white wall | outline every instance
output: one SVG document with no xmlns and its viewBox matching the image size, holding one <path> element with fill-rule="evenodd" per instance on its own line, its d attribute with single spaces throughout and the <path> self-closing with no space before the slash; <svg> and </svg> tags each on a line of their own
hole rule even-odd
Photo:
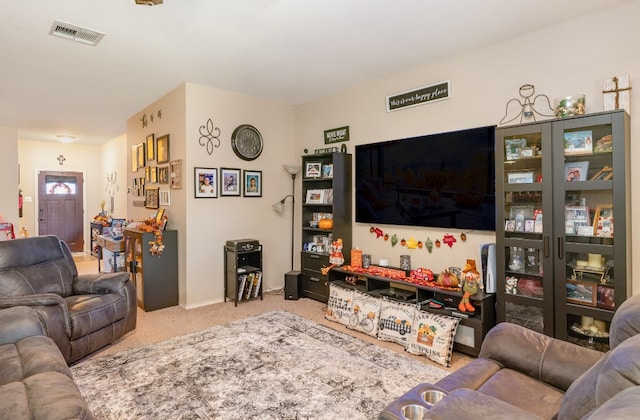
<svg viewBox="0 0 640 420">
<path fill-rule="evenodd" d="M 101 172 L 102 176 L 101 181 L 102 190 L 107 201 L 107 209 L 113 217 L 120 218 L 125 218 L 127 214 L 127 194 L 128 182 L 127 149 L 127 135 L 122 135 L 101 146 Z M 110 194 L 113 194 L 113 202 L 114 208 L 112 212 L 110 210 Z M 108 182 L 108 176 L 112 181 Z"/>
<path fill-rule="evenodd" d="M 19 191 L 18 184 L 18 147 L 17 143 L 18 135 L 17 128 L 0 127 L 0 145 L 2 149 L 0 156 L 0 171 L 3 181 L 0 185 L 0 213 L 6 222 L 13 223 L 15 233 L 17 236 L 20 225 L 18 206 L 18 195 Z"/>
<path fill-rule="evenodd" d="M 580 18 L 568 23 L 495 44 L 426 66 L 398 73 L 296 108 L 295 125 L 296 150 L 323 148 L 323 130 L 350 125 L 351 141 L 347 144 L 349 152 L 353 152 L 355 145 L 486 125 L 498 124 L 504 115 L 507 101 L 518 96 L 519 86 L 529 83 L 535 85 L 536 94 L 546 94 L 551 99 L 577 93 L 586 93 L 587 113 L 603 111 L 602 90 L 603 80 L 618 75 L 630 75 L 632 82 L 640 80 L 640 57 L 634 52 L 640 50 L 640 30 L 636 20 L 640 13 L 640 1 L 616 9 Z M 459 240 L 451 249 L 445 245 L 429 254 L 425 249 L 411 252 L 413 267 L 430 267 L 436 272 L 447 266 L 462 266 L 467 258 L 477 258 L 479 244 L 494 240 L 494 234 L 467 232 L 467 242 L 460 241 L 460 231 L 392 226 L 380 226 L 385 232 L 396 233 L 399 238 L 436 239 L 449 232 Z M 389 113 L 385 111 L 385 96 L 451 79 L 452 99 Z M 373 255 L 374 262 L 387 257 L 392 265 L 399 265 L 399 255 L 407 252 L 407 248 L 395 247 L 369 233 L 369 225 L 355 224 L 353 244 Z M 640 151 L 635 140 L 640 132 L 638 87 L 632 90 L 632 145 L 630 157 L 632 163 L 640 159 Z M 632 243 L 640 244 L 640 228 L 635 223 L 632 232 Z M 640 259 L 640 245 L 633 248 L 634 272 Z M 640 175 L 636 166 L 632 165 L 632 184 Z M 633 196 L 632 209 L 640 206 L 640 197 Z M 633 291 L 640 290 L 640 279 L 635 279 Z"/>
<path fill-rule="evenodd" d="M 223 245 L 230 239 L 251 238 L 259 240 L 264 248 L 263 257 L 264 289 L 281 287 L 284 282 L 284 273 L 290 269 L 290 213 L 279 215 L 270 207 L 291 191 L 291 179 L 281 164 L 299 162 L 299 155 L 293 152 L 293 107 L 214 88 L 186 83 L 130 118 L 127 123 L 129 179 L 130 186 L 135 176 L 143 176 L 142 169 L 135 174 L 130 172 L 131 146 L 142 141 L 151 132 L 157 136 L 170 133 L 170 159 L 182 159 L 182 190 L 171 190 L 171 205 L 165 208 L 169 219 L 169 228 L 178 230 L 179 254 L 179 304 L 186 307 L 194 307 L 224 300 L 224 262 Z M 262 197 L 242 197 L 194 198 L 194 167 L 215 168 L 231 168 L 262 171 Z M 250 124 L 258 128 L 264 138 L 264 151 L 255 161 L 245 161 L 236 156 L 231 147 L 231 133 L 240 124 Z M 207 124 L 208 118 L 221 131 L 211 156 L 200 142 L 200 127 Z M 128 216 L 134 220 L 139 220 L 156 211 L 133 206 L 134 196 L 128 194 Z M 154 122 L 143 128 L 140 119 L 144 115 L 155 115 Z M 162 118 L 158 120 L 157 113 L 162 110 Z"/>
</svg>

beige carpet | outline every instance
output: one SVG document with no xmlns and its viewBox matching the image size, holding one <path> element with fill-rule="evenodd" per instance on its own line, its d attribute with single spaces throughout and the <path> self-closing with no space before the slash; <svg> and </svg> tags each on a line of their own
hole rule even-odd
<svg viewBox="0 0 640 420">
<path fill-rule="evenodd" d="M 398 344 L 381 341 L 362 333 L 348 329 L 342 325 L 324 319 L 325 304 L 305 297 L 297 301 L 285 299 L 282 291 L 264 293 L 264 300 L 257 300 L 241 303 L 235 307 L 233 302 L 224 302 L 187 310 L 178 306 L 147 312 L 138 308 L 138 317 L 136 329 L 111 345 L 96 352 L 87 357 L 93 358 L 125 350 L 141 347 L 164 340 L 189 333 L 203 330 L 212 326 L 224 324 L 236 320 L 276 310 L 283 310 L 303 317 L 357 338 L 409 356 L 426 364 L 442 368 L 441 365 L 432 362 L 423 356 L 410 355 Z M 79 273 L 97 273 L 97 261 L 94 257 L 81 256 L 75 258 Z M 442 369 L 452 372 L 462 367 L 471 361 L 471 357 L 454 351 L 451 362 L 451 367 Z"/>
</svg>

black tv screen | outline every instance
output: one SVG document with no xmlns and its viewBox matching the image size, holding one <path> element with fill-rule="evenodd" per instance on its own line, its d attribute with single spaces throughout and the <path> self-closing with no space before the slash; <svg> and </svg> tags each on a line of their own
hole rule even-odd
<svg viewBox="0 0 640 420">
<path fill-rule="evenodd" d="M 457 229 L 495 231 L 495 125 L 463 130 L 355 146 L 356 221 L 361 223 L 403 225 Z"/>
</svg>

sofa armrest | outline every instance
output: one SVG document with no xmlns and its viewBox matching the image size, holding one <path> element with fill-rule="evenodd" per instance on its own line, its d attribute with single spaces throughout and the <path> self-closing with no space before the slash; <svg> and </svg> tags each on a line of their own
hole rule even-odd
<svg viewBox="0 0 640 420">
<path fill-rule="evenodd" d="M 519 420 L 540 419 L 540 417 L 534 415 L 520 408 L 488 395 L 475 391 L 462 388 L 449 393 L 440 401 L 431 407 L 428 412 L 429 419 L 434 420 L 463 419 L 472 416 L 479 419 L 506 420 L 518 419 Z"/>
<path fill-rule="evenodd" d="M 0 328 L 0 344 L 14 343 L 24 338 L 39 335 L 45 335 L 44 328 L 35 310 L 25 306 L 17 306 L 0 310 L 0 324 L 3 328 Z"/>
<path fill-rule="evenodd" d="M 581 375 L 603 357 L 604 353 L 550 337 L 518 325 L 507 323 L 500 323 L 489 331 L 484 340 L 478 357 L 491 359 L 501 364 L 506 368 L 513 369 L 564 391 Z"/>
<path fill-rule="evenodd" d="M 43 323 L 46 334 L 51 336 L 56 328 L 50 329 L 46 319 L 55 318 L 61 320 L 64 326 L 64 332 L 68 338 L 71 334 L 70 317 L 65 300 L 61 296 L 51 293 L 40 294 L 19 296 L 0 297 L 0 309 L 18 306 L 26 306 L 30 307 L 36 311 L 40 319 Z"/>
<path fill-rule="evenodd" d="M 125 272 L 118 272 L 114 273 L 83 274 L 76 277 L 73 284 L 74 294 L 106 294 L 115 293 L 123 296 L 126 294 L 125 289 L 127 282 L 130 281 L 129 273 Z"/>
</svg>

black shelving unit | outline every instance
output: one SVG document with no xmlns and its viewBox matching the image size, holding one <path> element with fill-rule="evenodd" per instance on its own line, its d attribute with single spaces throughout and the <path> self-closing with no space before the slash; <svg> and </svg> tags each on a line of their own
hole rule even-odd
<svg viewBox="0 0 640 420">
<path fill-rule="evenodd" d="M 262 267 L 262 246 L 256 240 L 241 240 L 239 241 L 230 241 L 223 247 L 224 255 L 225 302 L 229 299 L 234 301 L 236 307 L 239 302 L 254 300 L 258 298 L 263 299 L 263 283 L 264 281 Z"/>
</svg>

